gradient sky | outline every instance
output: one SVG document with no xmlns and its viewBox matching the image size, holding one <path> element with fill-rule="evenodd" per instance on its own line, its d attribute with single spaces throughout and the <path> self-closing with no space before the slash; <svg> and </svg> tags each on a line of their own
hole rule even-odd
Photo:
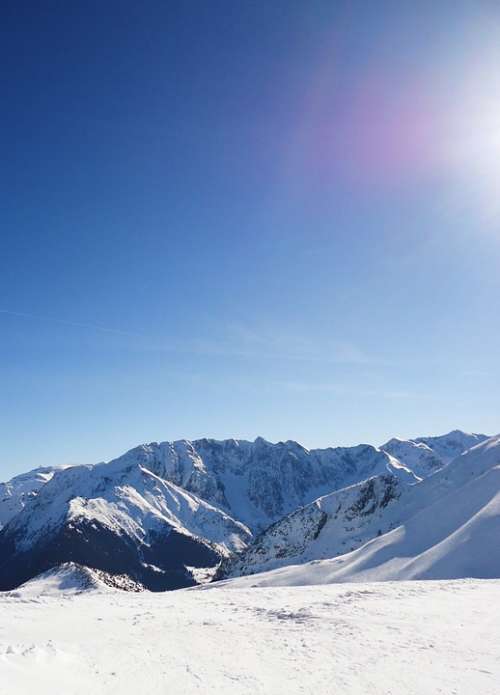
<svg viewBox="0 0 500 695">
<path fill-rule="evenodd" d="M 379 444 L 390 437 L 441 433 L 453 428 L 498 432 L 500 372 L 500 5 L 492 1 L 274 1 L 6 2 L 0 9 L 2 78 L 0 304 L 0 480 L 37 464 L 89 463 L 110 458 L 143 441 L 210 436 L 299 440 L 308 447 L 367 442 Z"/>
</svg>

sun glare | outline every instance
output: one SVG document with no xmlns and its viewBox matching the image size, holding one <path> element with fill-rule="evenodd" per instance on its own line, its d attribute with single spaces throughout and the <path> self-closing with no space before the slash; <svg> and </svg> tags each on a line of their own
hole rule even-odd
<svg viewBox="0 0 500 695">
<path fill-rule="evenodd" d="M 485 221 L 500 222 L 500 76 L 498 70 L 500 63 L 500 50 L 494 41 L 485 41 L 485 45 L 477 50 L 476 59 L 470 64 L 454 71 L 453 77 L 457 85 L 452 99 L 443 105 L 445 116 L 442 131 L 442 146 L 443 162 L 450 177 L 458 183 L 462 199 L 461 204 L 464 208 L 470 208 Z"/>
</svg>

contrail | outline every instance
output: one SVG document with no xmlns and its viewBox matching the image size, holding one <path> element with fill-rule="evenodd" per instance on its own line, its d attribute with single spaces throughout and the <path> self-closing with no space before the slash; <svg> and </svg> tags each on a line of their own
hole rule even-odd
<svg viewBox="0 0 500 695">
<path fill-rule="evenodd" d="M 43 322 L 56 323 L 63 325 L 82 328 L 87 328 L 99 331 L 132 337 L 144 337 L 140 333 L 136 333 L 90 323 L 73 321 L 46 316 L 39 315 L 26 312 L 21 312 L 4 309 L 0 309 L 0 314 L 26 318 L 38 320 Z"/>
</svg>

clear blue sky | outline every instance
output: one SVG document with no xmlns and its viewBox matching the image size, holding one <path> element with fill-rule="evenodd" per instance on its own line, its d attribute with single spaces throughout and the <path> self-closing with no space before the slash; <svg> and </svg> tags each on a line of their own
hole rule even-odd
<svg viewBox="0 0 500 695">
<path fill-rule="evenodd" d="M 325 1 L 97 2 L 7 2 L 0 9 L 2 77 L 0 307 L 0 480 L 35 465 L 93 462 L 110 458 L 143 441 L 208 436 L 299 440 L 308 447 L 383 441 L 389 437 L 440 433 L 456 427 L 493 433 L 499 430 L 500 344 L 500 8 L 496 2 Z"/>
</svg>

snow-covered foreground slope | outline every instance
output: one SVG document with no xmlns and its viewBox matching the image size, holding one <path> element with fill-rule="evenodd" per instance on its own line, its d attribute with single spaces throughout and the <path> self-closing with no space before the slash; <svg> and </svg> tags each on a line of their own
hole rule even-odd
<svg viewBox="0 0 500 695">
<path fill-rule="evenodd" d="M 377 523 L 386 523 L 404 515 L 406 520 L 394 530 L 374 538 L 356 550 L 333 559 L 323 560 L 288 566 L 239 580 L 243 585 L 262 586 L 304 585 L 338 582 L 422 579 L 448 579 L 468 577 L 487 578 L 500 578 L 500 556 L 498 552 L 500 533 L 500 436 L 491 438 L 460 456 L 444 469 L 421 483 L 403 490 L 398 499 L 382 513 L 387 519 L 377 519 Z M 285 520 L 279 525 L 283 531 L 280 538 L 262 538 L 259 543 L 265 548 L 256 560 L 253 546 L 249 551 L 254 563 L 276 558 L 276 542 L 285 547 L 298 537 L 296 529 L 283 527 Z M 308 559 L 306 553 L 317 551 L 319 540 L 304 545 L 300 559 Z M 310 507 L 302 511 L 301 532 L 304 538 L 304 518 L 311 518 Z M 323 545 L 334 544 L 335 538 L 322 540 Z M 335 530 L 335 519 L 330 520 L 330 529 Z"/>
<path fill-rule="evenodd" d="M 195 693 L 225 695 L 290 695 L 316 693 L 320 695 L 389 695 L 497 695 L 500 678 L 500 624 L 492 607 L 500 604 L 500 581 L 463 581 L 455 582 L 425 582 L 259 589 L 228 588 L 186 590 L 159 594 L 110 591 L 36 596 L 32 587 L 0 596 L 0 695 L 54 695 L 138 695 L 191 695 Z"/>
</svg>

